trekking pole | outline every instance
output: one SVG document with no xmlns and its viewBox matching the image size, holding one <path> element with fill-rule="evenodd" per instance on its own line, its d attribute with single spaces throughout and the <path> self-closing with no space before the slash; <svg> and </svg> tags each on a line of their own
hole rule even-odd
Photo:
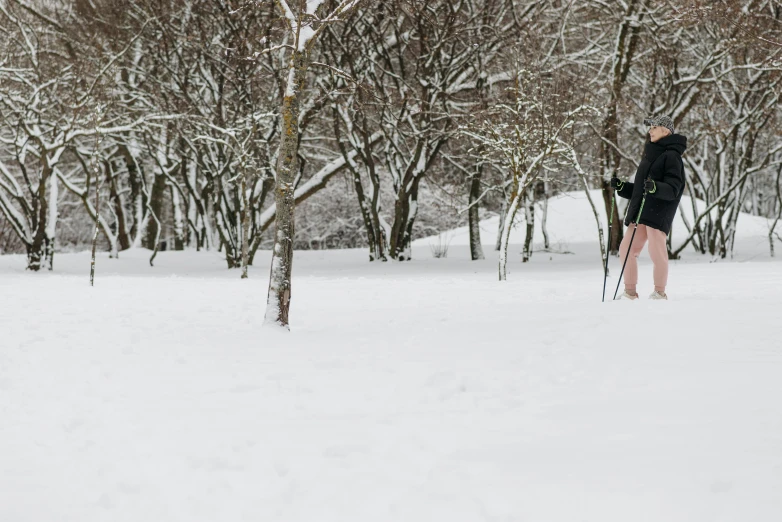
<svg viewBox="0 0 782 522">
<path fill-rule="evenodd" d="M 634 238 L 638 227 L 638 223 L 640 219 L 644 206 L 647 192 L 645 187 L 643 194 L 641 204 L 638 215 L 635 221 L 635 225 L 623 264 L 617 284 L 613 299 L 615 300 L 620 286 L 627 262 L 631 253 L 631 249 Z"/>
<path fill-rule="evenodd" d="M 602 298 L 602 302 L 605 302 L 605 297 L 607 281 L 608 271 L 608 263 L 610 252 L 611 240 L 611 236 L 613 221 L 613 217 L 615 201 L 615 197 L 616 191 L 612 189 L 611 209 L 609 217 L 608 235 L 605 256 L 604 279 L 603 291 Z"/>
</svg>

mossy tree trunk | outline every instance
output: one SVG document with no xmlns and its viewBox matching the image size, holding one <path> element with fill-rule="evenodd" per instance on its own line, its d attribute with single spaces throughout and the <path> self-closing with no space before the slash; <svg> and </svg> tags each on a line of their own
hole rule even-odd
<svg viewBox="0 0 782 522">
<path fill-rule="evenodd" d="M 276 169 L 276 181 L 275 194 L 276 210 L 275 219 L 276 229 L 265 319 L 266 323 L 288 328 L 291 293 L 291 281 L 293 252 L 295 199 L 294 198 L 294 183 L 298 168 L 298 161 L 300 97 L 305 86 L 307 69 L 309 64 L 309 56 L 307 51 L 296 50 L 292 52 L 289 67 L 288 82 L 281 112 L 282 120 L 282 133 Z"/>
</svg>

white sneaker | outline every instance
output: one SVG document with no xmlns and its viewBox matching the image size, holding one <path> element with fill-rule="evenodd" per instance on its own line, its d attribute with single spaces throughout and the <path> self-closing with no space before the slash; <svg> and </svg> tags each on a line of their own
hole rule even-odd
<svg viewBox="0 0 782 522">
<path fill-rule="evenodd" d="M 620 295 L 619 299 L 631 300 L 635 300 L 639 298 L 640 297 L 636 294 L 629 294 L 626 290 Z"/>
<path fill-rule="evenodd" d="M 659 291 L 654 291 L 649 297 L 649 299 L 654 300 L 668 300 L 667 295 L 663 292 L 664 293 L 657 292 Z"/>
</svg>

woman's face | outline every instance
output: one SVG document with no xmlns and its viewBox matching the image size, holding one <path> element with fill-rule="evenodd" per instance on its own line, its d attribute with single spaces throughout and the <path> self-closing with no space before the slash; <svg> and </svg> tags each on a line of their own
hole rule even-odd
<svg viewBox="0 0 782 522">
<path fill-rule="evenodd" d="M 657 142 L 658 140 L 671 134 L 670 130 L 668 128 L 660 126 L 652 126 L 649 131 L 650 138 L 651 142 Z"/>
</svg>

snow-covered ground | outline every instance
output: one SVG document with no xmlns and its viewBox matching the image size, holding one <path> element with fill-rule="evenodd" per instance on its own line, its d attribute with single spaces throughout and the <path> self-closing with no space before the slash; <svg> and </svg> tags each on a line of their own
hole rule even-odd
<svg viewBox="0 0 782 522">
<path fill-rule="evenodd" d="M 269 261 L 263 254 L 245 282 L 213 253 L 161 253 L 152 269 L 144 252 L 123 253 L 120 260 L 98 259 L 96 287 L 88 287 L 88 254 L 57 255 L 54 273 L 26 274 L 21 256 L 0 257 L 0 522 L 184 521 L 492 522 L 777 522 L 782 511 L 782 379 L 781 262 L 769 258 L 764 221 L 742 216 L 734 261 L 715 261 L 686 250 L 684 260 L 672 263 L 668 302 L 600 302 L 602 276 L 593 218 L 585 200 L 577 196 L 551 202 L 549 230 L 557 253 L 536 252 L 530 264 L 520 264 L 518 244 L 511 247 L 509 281 L 499 284 L 493 243 L 496 223 L 486 222 L 486 261 L 469 262 L 463 231 L 453 231 L 448 259 L 432 259 L 428 239 L 417 242 L 412 263 L 369 264 L 365 251 L 297 252 L 294 265 L 292 333 L 284 334 L 262 327 Z M 652 290 L 650 262 L 642 259 L 640 292 Z"/>
</svg>

